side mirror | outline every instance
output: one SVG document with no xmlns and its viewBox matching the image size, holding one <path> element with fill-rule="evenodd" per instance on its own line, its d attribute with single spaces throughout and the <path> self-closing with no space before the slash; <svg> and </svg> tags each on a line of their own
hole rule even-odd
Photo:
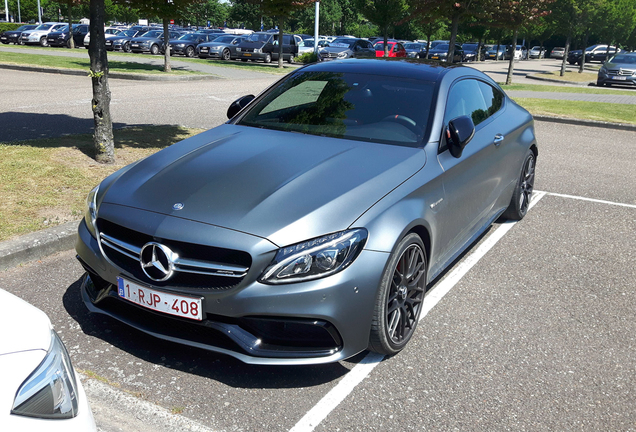
<svg viewBox="0 0 636 432">
<path fill-rule="evenodd" d="M 253 95 L 246 95 L 234 101 L 230 106 L 227 111 L 227 115 L 228 119 L 231 119 L 253 100 L 256 97 Z"/>
<path fill-rule="evenodd" d="M 468 116 L 460 116 L 450 121 L 447 130 L 447 139 L 450 151 L 453 156 L 457 158 L 461 157 L 464 148 L 473 137 L 475 132 L 475 127 L 472 119 Z"/>
</svg>

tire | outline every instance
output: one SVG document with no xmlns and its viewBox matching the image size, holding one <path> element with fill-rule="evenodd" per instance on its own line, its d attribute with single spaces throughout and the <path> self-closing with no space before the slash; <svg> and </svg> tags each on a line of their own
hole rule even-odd
<svg viewBox="0 0 636 432">
<path fill-rule="evenodd" d="M 272 58 L 270 53 L 267 53 L 265 59 L 264 58 L 264 63 L 271 63 Z"/>
<path fill-rule="evenodd" d="M 224 49 L 221 55 L 222 60 L 227 61 L 231 59 L 231 54 L 229 49 Z"/>
<path fill-rule="evenodd" d="M 533 190 L 535 177 L 535 154 L 529 149 L 523 161 L 520 176 L 514 190 L 509 207 L 506 210 L 503 215 L 505 219 L 517 221 L 521 220 L 527 213 Z"/>
<path fill-rule="evenodd" d="M 132 52 L 129 41 L 128 43 L 127 41 L 126 44 L 125 42 L 122 48 L 122 51 L 128 53 Z"/>
<path fill-rule="evenodd" d="M 291 64 L 293 63 L 293 57 L 291 54 L 287 61 L 290 65 Z"/>
<path fill-rule="evenodd" d="M 159 47 L 155 44 L 153 44 L 150 49 L 150 53 L 153 55 L 157 55 L 159 52 Z"/>
<path fill-rule="evenodd" d="M 46 35 L 40 38 L 40 44 L 42 47 L 46 47 L 49 46 Z"/>
<path fill-rule="evenodd" d="M 411 233 L 402 239 L 390 257 L 382 278 L 378 293 L 374 310 L 369 341 L 369 350 L 386 355 L 396 354 L 406 346 L 415 331 L 422 307 L 426 285 L 427 263 L 425 248 L 421 239 L 416 233 Z"/>
<path fill-rule="evenodd" d="M 598 80 L 597 81 L 596 86 L 598 87 L 602 87 L 606 85 L 602 82 Z"/>
<path fill-rule="evenodd" d="M 421 58 L 420 57 L 419 54 L 416 54 L 415 57 L 417 59 Z"/>
<path fill-rule="evenodd" d="M 246 62 L 249 60 L 247 59 L 241 59 L 242 62 Z"/>
<path fill-rule="evenodd" d="M 194 47 L 190 46 L 187 46 L 185 52 L 185 56 L 191 58 L 195 56 L 195 51 Z"/>
</svg>

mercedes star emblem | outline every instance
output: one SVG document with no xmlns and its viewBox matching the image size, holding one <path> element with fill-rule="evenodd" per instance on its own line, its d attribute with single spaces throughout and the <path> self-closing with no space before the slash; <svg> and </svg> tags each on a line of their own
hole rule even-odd
<svg viewBox="0 0 636 432">
<path fill-rule="evenodd" d="M 148 277 L 154 281 L 164 281 L 170 278 L 174 271 L 174 259 L 176 258 L 176 254 L 166 246 L 155 242 L 149 242 L 142 247 L 140 255 L 140 263 L 143 271 Z"/>
<path fill-rule="evenodd" d="M 179 202 L 180 203 L 176 203 L 173 205 L 173 209 L 176 210 L 182 210 L 184 208 L 184 204 Z"/>
</svg>

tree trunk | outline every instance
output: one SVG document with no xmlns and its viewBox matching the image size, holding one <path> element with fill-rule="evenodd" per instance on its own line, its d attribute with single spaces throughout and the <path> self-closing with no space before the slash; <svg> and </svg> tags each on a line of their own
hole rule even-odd
<svg viewBox="0 0 636 432">
<path fill-rule="evenodd" d="M 571 42 L 572 30 L 570 29 L 567 36 L 565 45 L 564 58 L 563 56 L 560 72 L 560 76 L 563 77 L 565 73 L 566 69 L 566 64 Z"/>
<path fill-rule="evenodd" d="M 479 40 L 478 41 L 477 58 L 477 62 L 481 61 L 481 49 L 483 45 L 483 36 L 480 36 Z"/>
<path fill-rule="evenodd" d="M 169 73 L 171 72 L 170 51 L 170 46 L 169 42 L 170 38 L 169 31 L 169 19 L 164 17 L 163 22 L 163 32 L 164 54 L 164 72 Z"/>
<path fill-rule="evenodd" d="M 495 57 L 495 61 L 497 61 L 499 60 L 498 56 L 499 57 L 500 44 L 500 40 L 497 40 L 497 45 Z"/>
<path fill-rule="evenodd" d="M 426 48 L 425 59 L 428 59 L 429 52 L 430 46 L 431 41 L 430 40 L 432 36 L 432 25 L 430 25 L 428 30 Z"/>
<path fill-rule="evenodd" d="M 383 33 L 384 49 L 384 53 L 383 57 L 389 57 L 388 46 L 388 26 L 385 26 L 383 29 Z"/>
<path fill-rule="evenodd" d="M 583 73 L 586 60 L 585 58 L 586 54 L 586 49 L 588 41 L 588 35 L 586 32 L 584 36 L 584 41 L 582 49 L 581 59 L 580 61 L 578 73 Z"/>
<path fill-rule="evenodd" d="M 94 134 L 95 160 L 101 163 L 114 163 L 114 143 L 110 110 L 110 103 L 111 95 L 108 84 L 108 62 L 105 44 L 104 22 L 105 14 L 104 0 L 90 0 L 90 41 L 89 45 L 90 71 L 92 82 L 93 97 L 91 102 L 94 119 Z"/>
<path fill-rule="evenodd" d="M 72 0 L 68 0 L 67 4 L 68 8 L 68 17 L 69 29 L 70 41 L 69 48 L 74 49 L 75 47 L 73 36 L 72 16 L 71 12 L 72 8 Z"/>
<path fill-rule="evenodd" d="M 279 53 L 278 64 L 278 68 L 283 68 L 283 44 L 284 40 L 283 39 L 284 35 L 283 30 L 284 17 L 280 16 L 278 17 L 279 35 L 279 41 L 278 47 Z"/>
<path fill-rule="evenodd" d="M 458 30 L 459 18 L 460 18 L 459 14 L 454 14 L 452 18 L 451 39 L 450 37 L 449 47 L 447 55 L 447 62 L 452 64 L 454 59 L 455 42 Z"/>
<path fill-rule="evenodd" d="M 505 85 L 509 85 L 512 84 L 512 79 L 514 68 L 514 55 L 516 48 L 518 33 L 518 28 L 515 28 L 513 36 L 513 38 L 510 55 L 509 63 L 508 72 Z"/>
</svg>

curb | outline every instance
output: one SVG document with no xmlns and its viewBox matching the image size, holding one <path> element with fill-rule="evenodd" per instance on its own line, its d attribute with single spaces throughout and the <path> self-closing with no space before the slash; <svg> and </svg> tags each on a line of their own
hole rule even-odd
<svg viewBox="0 0 636 432">
<path fill-rule="evenodd" d="M 24 235 L 14 239 L 0 242 L 0 271 L 34 260 L 40 259 L 57 252 L 69 250 L 74 247 L 76 238 L 79 221 L 73 221 L 58 226 L 49 228 Z"/>
<path fill-rule="evenodd" d="M 595 81 L 580 82 L 576 82 L 560 80 L 542 77 L 538 76 L 534 74 L 527 74 L 525 77 L 529 79 L 548 82 L 563 84 L 573 85 L 585 87 L 589 86 L 590 83 L 594 83 L 595 85 Z"/>
<path fill-rule="evenodd" d="M 601 121 L 577 119 L 551 116 L 537 115 L 533 115 L 534 120 L 539 121 L 543 121 L 563 124 L 578 125 L 591 127 L 608 128 L 606 129 L 619 130 L 632 131 L 636 132 L 636 125 L 617 123 L 605 122 Z"/>
<path fill-rule="evenodd" d="M 222 79 L 215 75 L 182 75 L 168 76 L 144 74 L 140 74 L 117 72 L 109 72 L 108 77 L 112 79 L 138 80 L 153 81 L 190 81 L 213 80 Z M 80 76 L 88 76 L 87 71 L 83 70 L 56 68 L 50 68 L 34 66 L 4 64 L 0 64 L 0 69 L 7 69 L 34 72 L 52 73 L 56 74 Z"/>
</svg>

